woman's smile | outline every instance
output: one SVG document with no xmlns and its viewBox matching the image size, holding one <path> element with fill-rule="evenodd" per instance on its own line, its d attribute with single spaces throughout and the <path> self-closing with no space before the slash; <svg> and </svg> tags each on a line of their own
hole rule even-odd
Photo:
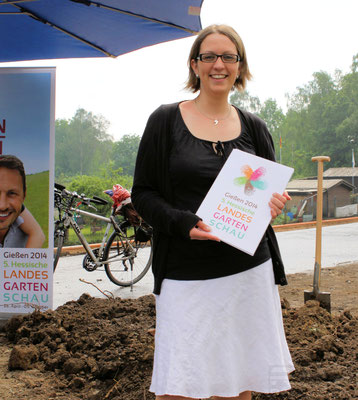
<svg viewBox="0 0 358 400">
<path fill-rule="evenodd" d="M 217 79 L 224 79 L 229 75 L 224 75 L 220 74 L 222 75 L 217 74 L 214 74 L 210 75 L 212 78 Z"/>
</svg>

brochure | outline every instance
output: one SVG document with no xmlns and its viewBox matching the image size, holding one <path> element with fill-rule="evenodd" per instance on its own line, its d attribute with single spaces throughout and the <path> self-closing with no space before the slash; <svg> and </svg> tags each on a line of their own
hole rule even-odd
<svg viewBox="0 0 358 400">
<path fill-rule="evenodd" d="M 253 256 L 271 220 L 270 208 L 268 204 L 273 193 L 283 193 L 293 173 L 294 169 L 234 148 L 199 208 L 196 214 L 212 229 L 211 233 L 225 242 Z"/>
</svg>

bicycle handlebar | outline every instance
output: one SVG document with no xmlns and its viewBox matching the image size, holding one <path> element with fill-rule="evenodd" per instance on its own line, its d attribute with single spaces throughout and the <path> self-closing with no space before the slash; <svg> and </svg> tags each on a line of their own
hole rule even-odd
<svg viewBox="0 0 358 400">
<path fill-rule="evenodd" d="M 108 203 L 107 201 L 97 196 L 93 196 L 93 198 L 91 198 L 85 197 L 85 193 L 80 195 L 79 194 L 75 192 L 71 192 L 66 189 L 65 186 L 55 183 L 55 192 L 56 192 L 62 196 L 68 198 L 74 199 L 75 198 L 81 200 L 84 204 L 89 205 L 92 203 L 98 205 L 107 205 Z"/>
<path fill-rule="evenodd" d="M 97 204 L 106 205 L 108 204 L 108 201 L 97 196 L 93 196 L 93 200 L 95 200 L 99 203 Z"/>
<path fill-rule="evenodd" d="M 94 198 L 89 199 L 90 202 L 94 204 L 101 205 L 106 205 L 109 203 L 104 200 L 98 197 L 94 196 L 92 197 Z"/>
<path fill-rule="evenodd" d="M 57 183 L 55 183 L 55 188 L 61 191 L 65 189 L 65 187 Z"/>
</svg>

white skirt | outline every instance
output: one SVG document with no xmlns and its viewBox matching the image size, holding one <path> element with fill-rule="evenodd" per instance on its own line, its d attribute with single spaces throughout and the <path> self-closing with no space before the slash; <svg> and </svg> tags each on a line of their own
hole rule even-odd
<svg viewBox="0 0 358 400">
<path fill-rule="evenodd" d="M 245 391 L 272 393 L 290 389 L 288 375 L 294 368 L 285 337 L 278 288 L 274 281 L 272 262 L 270 260 L 250 270 L 226 277 L 206 280 L 182 281 L 165 279 L 162 284 L 160 295 L 156 295 L 156 325 L 154 367 L 150 390 L 158 396 L 166 394 L 203 399 L 213 396 L 234 397 Z"/>
</svg>

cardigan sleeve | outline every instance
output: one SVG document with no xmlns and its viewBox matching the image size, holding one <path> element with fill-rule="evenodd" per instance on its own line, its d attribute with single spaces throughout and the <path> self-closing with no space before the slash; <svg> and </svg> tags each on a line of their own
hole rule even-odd
<svg viewBox="0 0 358 400">
<path fill-rule="evenodd" d="M 137 156 L 133 187 L 131 195 L 134 207 L 144 220 L 148 223 L 155 229 L 169 236 L 178 236 L 189 238 L 189 232 L 196 224 L 201 219 L 190 211 L 176 209 L 170 204 L 171 192 L 168 170 L 169 165 L 168 142 L 170 140 L 171 118 L 170 109 L 166 106 L 160 106 L 149 118 L 144 133 L 141 140 Z"/>
</svg>

